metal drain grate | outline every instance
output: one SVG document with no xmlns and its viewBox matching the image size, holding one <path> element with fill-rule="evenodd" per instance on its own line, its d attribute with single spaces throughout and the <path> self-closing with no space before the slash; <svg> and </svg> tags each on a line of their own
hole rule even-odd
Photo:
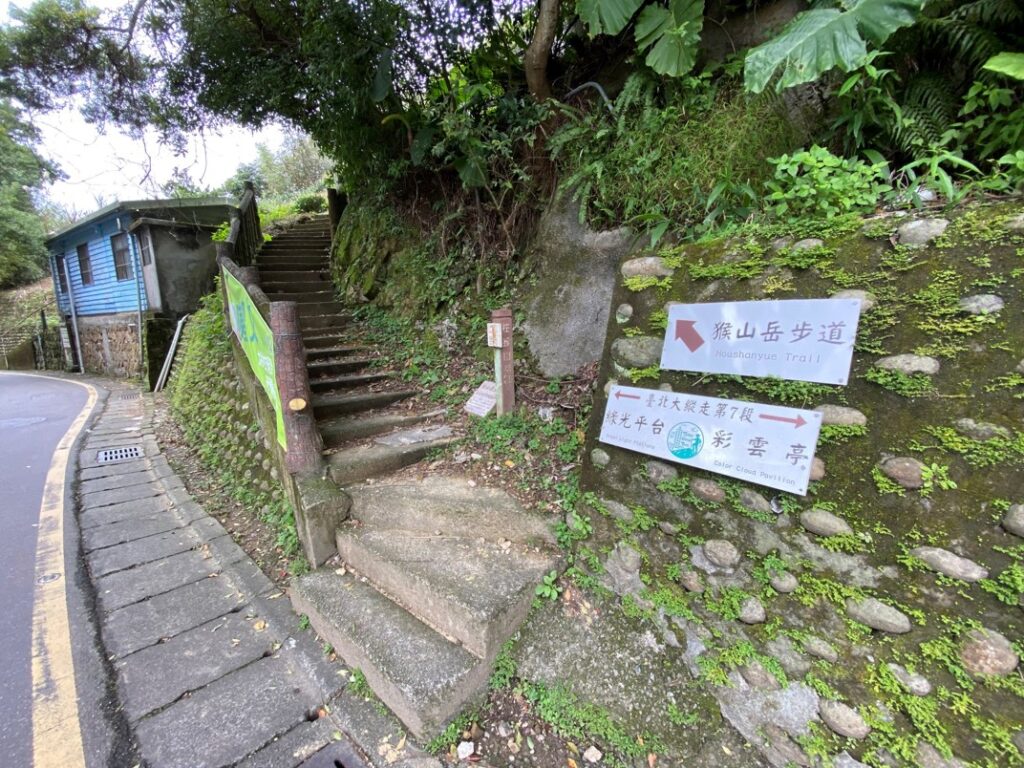
<svg viewBox="0 0 1024 768">
<path fill-rule="evenodd" d="M 129 393 L 124 393 L 119 395 L 117 399 L 122 400 L 136 400 L 141 398 L 141 393 L 137 392 L 131 392 Z"/>
<path fill-rule="evenodd" d="M 134 459 L 141 458 L 143 455 L 141 446 L 136 445 L 107 449 L 98 451 L 96 459 L 98 463 L 103 464 L 114 463 Z"/>
</svg>

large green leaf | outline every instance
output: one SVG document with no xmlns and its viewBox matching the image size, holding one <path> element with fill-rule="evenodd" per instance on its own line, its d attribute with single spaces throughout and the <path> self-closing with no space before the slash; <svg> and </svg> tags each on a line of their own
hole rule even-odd
<svg viewBox="0 0 1024 768">
<path fill-rule="evenodd" d="M 882 43 L 897 29 L 913 24 L 925 0 L 854 0 L 845 11 L 834 9 L 817 9 L 804 12 L 792 20 L 779 35 L 749 51 L 745 61 L 745 87 L 752 92 L 761 92 L 781 69 L 777 89 L 782 89 L 814 80 L 822 74 L 836 67 L 848 72 L 860 66 L 867 55 L 866 38 L 877 45 Z"/>
<path fill-rule="evenodd" d="M 1008 76 L 1018 80 L 1024 80 L 1024 53 L 1003 52 L 988 59 L 983 66 L 984 69 Z"/>
<path fill-rule="evenodd" d="M 642 4 L 643 0 L 577 0 L 577 12 L 586 25 L 591 37 L 601 34 L 617 34 L 622 31 Z"/>
<path fill-rule="evenodd" d="M 760 93 L 781 67 L 782 73 L 777 86 L 781 89 L 808 82 L 836 66 L 848 71 L 860 65 L 866 55 L 866 43 L 857 32 L 855 19 L 851 14 L 832 9 L 819 9 L 802 13 L 790 22 L 778 36 L 751 50 L 745 59 L 745 87 L 756 93 Z"/>
<path fill-rule="evenodd" d="M 392 73 L 393 51 L 390 49 L 384 49 L 380 55 L 371 86 L 371 97 L 374 102 L 378 103 L 383 101 L 388 96 L 391 91 L 392 85 Z"/>
<path fill-rule="evenodd" d="M 659 74 L 676 77 L 685 74 L 691 70 L 695 62 L 703 22 L 704 0 L 671 0 L 669 7 L 651 6 L 644 9 L 638 18 L 635 33 L 636 44 L 640 51 L 650 48 L 645 62 Z"/>
<path fill-rule="evenodd" d="M 859 30 L 867 39 L 880 46 L 889 36 L 900 28 L 913 25 L 927 0 L 855 0 L 849 7 L 849 13 L 856 18 Z"/>
</svg>

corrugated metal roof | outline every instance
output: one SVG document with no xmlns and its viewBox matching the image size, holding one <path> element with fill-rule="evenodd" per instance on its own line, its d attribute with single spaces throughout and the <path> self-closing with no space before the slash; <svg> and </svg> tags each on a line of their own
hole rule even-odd
<svg viewBox="0 0 1024 768">
<path fill-rule="evenodd" d="M 180 198 L 126 201 L 116 202 L 99 209 L 86 217 L 49 235 L 46 241 L 47 249 L 56 241 L 70 236 L 80 229 L 119 213 L 136 213 L 154 211 L 165 211 L 169 209 L 183 209 L 227 206 L 237 206 L 237 200 L 229 197 L 205 197 L 201 198 Z"/>
</svg>

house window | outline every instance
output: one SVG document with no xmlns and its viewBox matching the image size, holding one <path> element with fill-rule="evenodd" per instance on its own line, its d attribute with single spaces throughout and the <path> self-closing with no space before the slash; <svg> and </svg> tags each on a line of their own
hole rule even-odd
<svg viewBox="0 0 1024 768">
<path fill-rule="evenodd" d="M 68 294 L 68 288 L 64 266 L 65 262 L 65 256 L 63 254 L 55 256 L 55 270 L 57 274 L 59 289 L 62 294 Z"/>
<path fill-rule="evenodd" d="M 137 241 L 141 256 L 142 265 L 146 266 L 152 264 L 152 254 L 150 237 L 148 228 L 139 231 L 137 235 Z"/>
<path fill-rule="evenodd" d="M 113 253 L 116 278 L 118 281 L 122 281 L 132 279 L 134 275 L 132 265 L 128 236 L 124 233 L 120 233 L 111 237 L 111 245 Z"/>
<path fill-rule="evenodd" d="M 91 267 L 91 259 L 88 244 L 84 243 L 77 246 L 77 253 L 79 268 L 82 284 L 87 285 L 93 283 L 93 275 Z"/>
</svg>

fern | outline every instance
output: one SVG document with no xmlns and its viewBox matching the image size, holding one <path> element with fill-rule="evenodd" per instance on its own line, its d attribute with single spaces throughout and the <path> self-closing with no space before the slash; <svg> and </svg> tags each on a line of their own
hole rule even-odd
<svg viewBox="0 0 1024 768">
<path fill-rule="evenodd" d="M 1024 22 L 1024 11 L 1016 0 L 975 0 L 953 10 L 950 14 L 950 18 L 961 19 L 976 24 L 994 28 L 1003 27 L 1009 27 Z"/>
</svg>

